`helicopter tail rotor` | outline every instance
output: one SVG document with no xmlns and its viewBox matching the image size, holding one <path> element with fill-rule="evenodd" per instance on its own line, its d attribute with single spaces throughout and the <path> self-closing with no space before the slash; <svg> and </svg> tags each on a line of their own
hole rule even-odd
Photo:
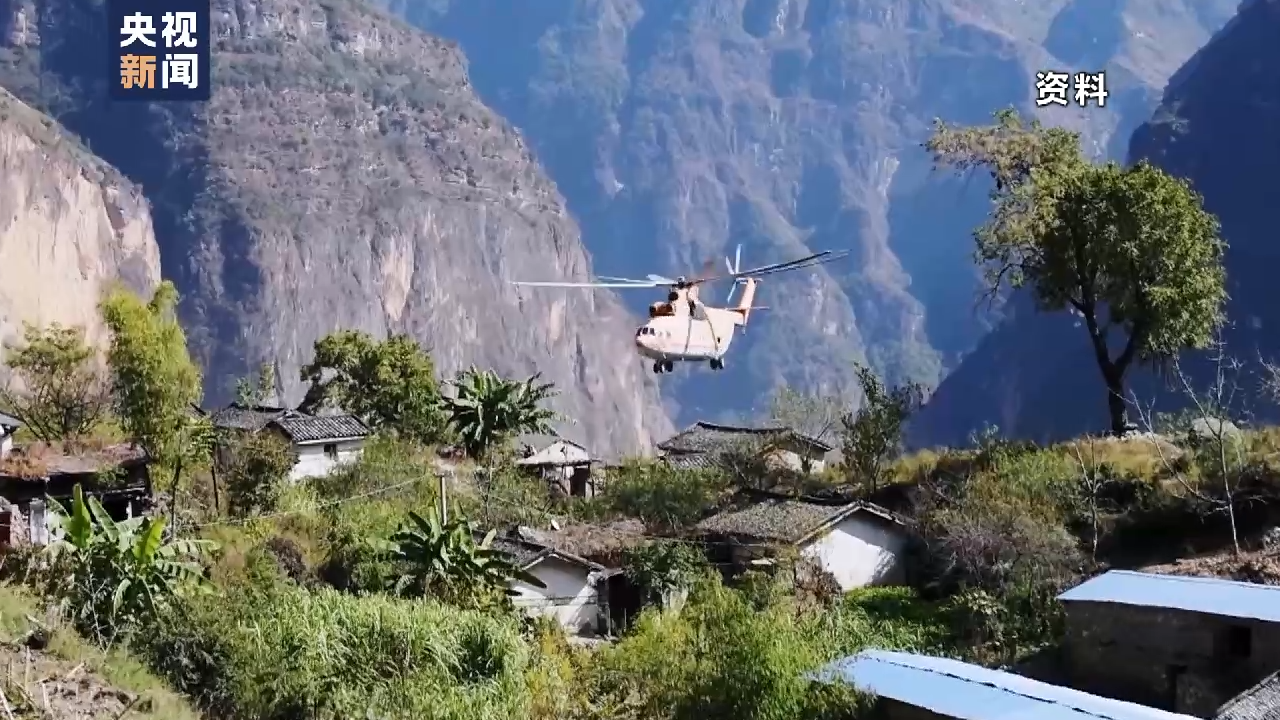
<svg viewBox="0 0 1280 720">
<path fill-rule="evenodd" d="M 741 278 L 736 277 L 740 271 L 740 266 L 742 246 L 739 244 L 736 248 L 734 258 L 732 261 L 726 255 L 725 262 L 729 277 L 733 278 L 731 286 L 725 301 L 727 305 L 732 303 L 738 288 L 742 283 Z"/>
</svg>

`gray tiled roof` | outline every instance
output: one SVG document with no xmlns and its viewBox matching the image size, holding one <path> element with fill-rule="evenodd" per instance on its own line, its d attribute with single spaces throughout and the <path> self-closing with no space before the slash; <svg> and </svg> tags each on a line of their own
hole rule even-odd
<svg viewBox="0 0 1280 720">
<path fill-rule="evenodd" d="M 139 447 L 125 442 L 92 449 L 71 450 L 57 443 L 46 443 L 40 442 L 16 448 L 0 462 L 0 478 L 40 479 L 66 475 L 81 475 L 97 473 L 116 468 L 127 468 L 150 462 L 147 453 Z"/>
<path fill-rule="evenodd" d="M 257 431 L 264 428 L 273 421 L 293 412 L 286 408 L 269 406 L 246 406 L 235 402 L 225 407 L 214 411 L 209 416 L 214 426 L 219 428 L 250 431 Z"/>
<path fill-rule="evenodd" d="M 866 512 L 886 520 L 897 522 L 890 512 L 872 504 L 860 502 L 837 504 L 825 503 L 776 496 L 761 499 L 739 508 L 726 511 L 706 519 L 697 526 L 698 530 L 707 535 L 723 536 L 770 542 L 793 544 L 805 540 L 808 536 L 857 512 Z"/>
<path fill-rule="evenodd" d="M 297 443 L 308 443 L 339 439 L 367 437 L 369 429 L 357 418 L 351 415 L 329 416 L 309 416 L 298 414 L 291 414 L 274 420 L 270 424 L 280 428 L 290 439 Z"/>
<path fill-rule="evenodd" d="M 1229 701 L 1220 708 L 1214 716 L 1214 720 L 1277 720 L 1280 716 L 1280 672 L 1277 672 Z"/>
<path fill-rule="evenodd" d="M 549 546 L 508 533 L 496 535 L 489 547 L 512 558 L 513 562 L 522 569 L 527 568 L 545 557 L 553 555 L 591 570 L 602 571 L 605 567 L 572 554 L 557 550 Z M 483 539 L 484 533 L 476 532 L 475 537 L 477 542 Z"/>
<path fill-rule="evenodd" d="M 699 421 L 671 438 L 659 444 L 658 449 L 670 453 L 693 453 L 722 452 L 734 449 L 736 445 L 745 441 L 768 439 L 789 435 L 823 453 L 830 452 L 833 448 L 823 441 L 780 426 L 758 427 L 747 427 L 724 425 Z"/>
<path fill-rule="evenodd" d="M 676 470 L 694 470 L 713 469 L 718 466 L 716 453 L 683 453 L 667 455 L 661 458 L 667 465 Z"/>
<path fill-rule="evenodd" d="M 23 426 L 23 423 L 18 419 L 10 415 L 0 412 L 0 426 L 12 428 L 19 428 Z"/>
</svg>

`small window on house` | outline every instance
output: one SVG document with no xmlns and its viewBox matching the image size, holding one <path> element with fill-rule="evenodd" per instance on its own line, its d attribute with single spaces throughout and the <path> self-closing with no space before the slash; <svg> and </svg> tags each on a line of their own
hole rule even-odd
<svg viewBox="0 0 1280 720">
<path fill-rule="evenodd" d="M 1226 640 L 1226 647 L 1227 655 L 1232 658 L 1249 658 L 1252 653 L 1252 635 L 1251 628 L 1246 626 L 1230 626 L 1227 631 Z"/>
<path fill-rule="evenodd" d="M 323 446 L 323 453 L 328 459 L 336 461 L 338 456 L 337 443 L 328 443 Z"/>
</svg>

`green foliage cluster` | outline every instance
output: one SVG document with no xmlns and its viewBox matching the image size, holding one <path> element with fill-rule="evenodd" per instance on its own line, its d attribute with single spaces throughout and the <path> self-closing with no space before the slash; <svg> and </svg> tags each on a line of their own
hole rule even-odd
<svg viewBox="0 0 1280 720">
<path fill-rule="evenodd" d="M 715 468 L 679 472 L 665 463 L 632 461 L 610 471 L 600 503 L 612 514 L 641 519 L 646 526 L 661 531 L 685 529 L 696 523 L 712 508 L 721 502 L 732 487 L 730 478 L 723 472 Z"/>
<path fill-rule="evenodd" d="M 479 541 L 475 541 L 475 529 L 465 517 L 444 522 L 433 507 L 425 517 L 415 512 L 409 512 L 409 525 L 390 537 L 392 561 L 404 570 L 392 588 L 396 594 L 412 597 L 431 597 L 441 599 L 454 605 L 472 605 L 484 607 L 492 603 L 495 596 L 514 595 L 516 591 L 506 588 L 509 580 L 517 580 L 537 588 L 547 587 L 540 579 L 516 566 L 511 559 L 491 546 L 497 531 L 492 529 Z"/>
<path fill-rule="evenodd" d="M 116 287 L 101 303 L 101 314 L 111 334 L 108 358 L 117 415 L 126 433 L 161 463 L 178 464 L 189 451 L 186 432 L 192 421 L 190 410 L 201 398 L 201 373 L 188 353 L 185 336 L 176 314 L 178 295 L 172 283 L 163 282 L 148 303 L 126 289 Z"/>
<path fill-rule="evenodd" d="M 301 370 L 302 379 L 311 384 L 300 410 L 312 413 L 329 402 L 361 418 L 372 428 L 395 433 L 405 438 L 431 444 L 439 439 L 447 419 L 443 411 L 434 364 L 431 359 L 412 338 L 406 335 L 396 335 L 380 342 L 365 332 L 343 330 L 331 334 L 315 342 L 313 361 Z"/>
<path fill-rule="evenodd" d="M 110 410 L 111 396 L 98 366 L 96 354 L 86 341 L 83 328 L 53 325 L 43 328 L 25 324 L 22 346 L 6 348 L 4 363 L 24 386 L 20 392 L 8 387 L 0 392 L 0 408 L 21 420 L 36 439 L 47 442 L 72 441 L 88 436 L 106 420 Z"/>
<path fill-rule="evenodd" d="M 862 486 L 872 493 L 876 492 L 882 482 L 889 464 L 901 454 L 906 420 L 923 403 L 923 387 L 913 383 L 888 389 L 869 367 L 859 366 L 854 369 L 864 399 L 856 411 L 842 416 L 840 420 L 840 435 L 843 455 L 851 483 Z"/>
<path fill-rule="evenodd" d="M 711 569 L 700 549 L 685 543 L 669 541 L 657 541 L 629 549 L 623 553 L 622 566 L 633 583 L 643 591 L 645 603 L 660 604 L 677 593 L 687 591 L 699 579 L 707 574 Z"/>
<path fill-rule="evenodd" d="M 513 433 L 550 433 L 550 423 L 558 416 L 543 404 L 555 396 L 554 384 L 538 382 L 538 375 L 523 381 L 507 381 L 491 371 L 468 368 L 452 384 L 456 394 L 444 399 L 451 425 L 462 448 L 472 457 L 482 457 L 497 443 Z"/>
<path fill-rule="evenodd" d="M 149 626 L 164 609 L 184 592 L 193 589 L 207 589 L 198 559 L 214 547 L 209 540 L 181 539 L 166 542 L 163 536 L 164 522 L 162 518 L 137 517 L 122 521 L 113 520 L 96 498 L 84 498 L 81 488 L 76 485 L 70 510 L 54 503 L 54 528 L 62 532 L 62 539 L 50 545 L 49 565 L 45 574 L 47 591 L 60 600 L 76 626 L 83 633 L 106 646 L 140 628 Z"/>
<path fill-rule="evenodd" d="M 289 475 L 297 460 L 297 454 L 289 443 L 277 435 L 270 433 L 225 434 L 219 440 L 217 449 L 219 456 L 218 472 L 227 492 L 228 510 L 232 516 L 242 517 L 257 513 L 269 513 L 275 511 Z"/>
<path fill-rule="evenodd" d="M 383 596 L 356 597 L 330 589 L 306 590 L 292 585 L 260 583 L 228 586 L 219 597 L 198 598 L 186 604 L 184 611 L 167 617 L 162 630 L 150 638 L 146 649 L 153 662 L 178 688 L 193 695 L 224 718 L 351 718 L 469 720 L 492 720 L 520 717 L 525 697 L 523 677 L 530 653 L 513 620 L 427 602 Z"/>
<path fill-rule="evenodd" d="M 1222 262 L 1226 246 L 1219 235 L 1219 224 L 1185 180 L 1175 178 L 1144 161 L 1127 168 L 1115 163 L 1093 164 L 1082 153 L 1078 133 L 1024 122 L 1013 109 L 997 112 L 994 124 L 984 127 L 951 127 L 939 121 L 926 146 L 938 164 L 962 171 L 984 169 L 994 178 L 991 219 L 975 231 L 975 258 L 984 270 L 992 296 L 1008 288 L 1028 287 L 1043 311 L 1071 311 L 1083 319 L 1107 393 L 1112 433 L 1123 434 L 1128 427 L 1125 379 L 1133 365 L 1142 363 L 1165 367 L 1185 348 L 1209 348 L 1224 320 L 1226 285 Z"/>
</svg>

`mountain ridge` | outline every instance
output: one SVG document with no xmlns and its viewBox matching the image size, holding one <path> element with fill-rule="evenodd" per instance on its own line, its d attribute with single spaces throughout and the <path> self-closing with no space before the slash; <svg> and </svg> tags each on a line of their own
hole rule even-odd
<svg viewBox="0 0 1280 720">
<path fill-rule="evenodd" d="M 701 417 L 751 416 L 779 384 L 857 401 L 850 365 L 867 362 L 889 381 L 917 380 L 932 385 L 951 371 L 1000 317 L 999 309 L 976 309 L 977 274 L 970 263 L 968 232 L 986 213 L 984 186 L 934 174 L 920 146 L 934 117 L 962 123 L 985 123 L 996 109 L 1012 104 L 1031 110 L 1034 71 L 1047 68 L 1108 70 L 1112 108 L 1039 113 L 1045 120 L 1082 129 L 1101 153 L 1121 154 L 1130 130 L 1147 117 L 1165 80 L 1231 12 L 1235 3 L 1225 0 L 1196 4 L 1170 0 L 1156 9 L 1140 3 L 1053 2 L 1033 7 L 1012 0 L 980 4 L 958 0 L 809 0 L 552 0 L 533 8 L 502 0 L 386 0 L 386 5 L 418 26 L 460 42 L 481 95 L 521 129 L 563 190 L 603 274 L 681 274 L 743 242 L 753 261 L 785 260 L 812 250 L 853 248 L 854 261 L 780 279 L 763 290 L 772 315 L 749 329 L 726 372 L 713 382 L 689 372 L 664 380 L 664 395 L 679 402 L 680 425 Z M 623 298 L 638 312 L 649 298 Z"/>
<path fill-rule="evenodd" d="M 1228 353 L 1252 368 L 1238 378 L 1252 396 L 1257 362 L 1280 357 L 1280 344 L 1266 331 L 1280 324 L 1274 311 L 1268 269 L 1275 266 L 1276 254 L 1268 238 L 1270 199 L 1261 187 L 1245 179 L 1280 160 L 1280 147 L 1269 129 L 1280 115 L 1272 109 L 1280 99 L 1269 96 L 1268 72 L 1280 69 L 1280 56 L 1268 44 L 1280 26 L 1280 10 L 1275 0 L 1251 0 L 1241 5 L 1239 14 L 1175 73 L 1157 109 L 1130 137 L 1129 160 L 1149 160 L 1174 176 L 1186 178 L 1204 198 L 1205 208 L 1219 218 L 1228 247 L 1225 258 L 1229 296 L 1223 339 Z M 960 370 L 947 379 L 914 422 L 913 441 L 919 445 L 960 444 L 988 418 L 998 419 L 1002 430 L 1011 436 L 1046 441 L 1104 429 L 1105 396 L 1083 332 L 1066 314 L 1042 315 L 1027 312 L 989 335 Z M 1159 378 L 1138 371 L 1131 381 L 1136 395 L 1159 410 L 1173 410 L 1183 403 Z M 1214 370 L 1203 353 L 1187 353 L 1184 368 L 1199 392 L 1210 386 Z M 1262 418 L 1275 417 L 1276 409 L 1255 402 L 1232 410 Z M 1053 414 L 1040 411 L 1053 406 Z"/>
<path fill-rule="evenodd" d="M 279 365 L 287 401 L 297 401 L 304 392 L 297 368 L 309 360 L 313 341 L 338 328 L 365 330 L 378 336 L 405 331 L 425 344 L 444 376 L 473 364 L 520 376 L 540 372 L 562 392 L 552 405 L 570 419 L 561 431 L 602 454 L 644 451 L 672 429 L 653 382 L 632 352 L 633 320 L 606 291 L 553 298 L 530 295 L 507 282 L 534 267 L 569 276 L 590 274 L 590 257 L 556 187 L 537 166 L 519 134 L 475 96 L 457 47 L 355 1 L 328 0 L 311 5 L 290 0 L 214 1 L 214 95 L 208 104 L 111 103 L 106 97 L 99 58 L 105 55 L 103 19 L 94 0 L 2 0 L 7 43 L 0 59 L 0 83 L 55 114 L 98 154 L 140 185 L 151 200 L 164 275 L 174 280 L 184 297 L 179 310 L 194 352 L 206 371 L 206 399 L 213 404 L 230 398 L 234 381 L 265 361 Z"/>
</svg>

